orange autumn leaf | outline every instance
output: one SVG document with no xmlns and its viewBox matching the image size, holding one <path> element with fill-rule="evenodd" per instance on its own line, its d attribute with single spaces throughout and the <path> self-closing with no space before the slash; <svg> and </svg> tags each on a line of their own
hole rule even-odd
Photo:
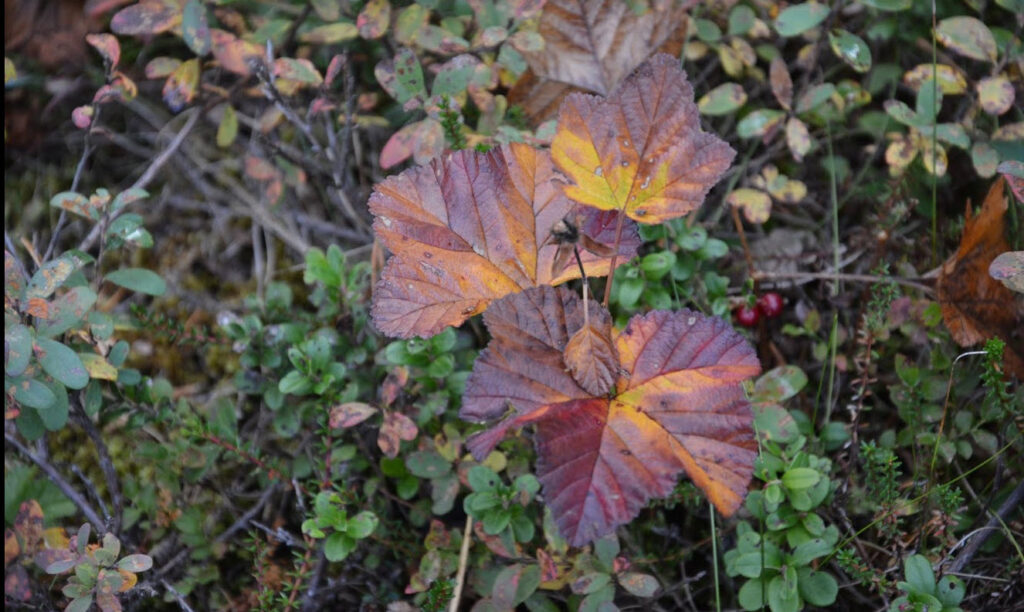
<svg viewBox="0 0 1024 612">
<path fill-rule="evenodd" d="M 1024 380 L 1024 339 L 1020 336 L 1024 321 L 1024 300 L 988 274 L 991 262 L 999 255 L 1011 249 L 1005 236 L 1005 217 L 1007 202 L 1004 196 L 1004 182 L 1001 178 L 992 185 L 978 214 L 972 214 L 970 202 L 967 203 L 965 225 L 958 251 L 946 261 L 940 270 L 937 285 L 937 292 L 944 321 L 954 340 L 961 346 L 971 346 L 995 336 L 1001 337 L 1007 344 L 1005 359 L 1008 369 Z"/>
<path fill-rule="evenodd" d="M 645 63 L 606 99 L 586 94 L 571 94 L 561 105 L 557 131 L 552 144 L 552 156 L 558 168 L 567 174 L 573 182 L 565 187 L 566 195 L 577 202 L 603 210 L 624 210 L 629 217 L 643 223 L 658 223 L 687 214 L 700 206 L 708 192 L 730 165 L 735 154 L 731 147 L 715 135 L 702 131 L 692 89 L 677 59 L 662 53 Z"/>
<path fill-rule="evenodd" d="M 544 497 L 563 536 L 577 547 L 602 536 L 635 517 L 651 498 L 667 496 L 673 489 L 681 472 L 685 472 L 724 515 L 734 514 L 745 496 L 757 450 L 751 412 L 740 383 L 761 371 L 752 346 L 723 320 L 688 311 L 656 311 L 634 317 L 614 339 L 619 361 L 613 396 L 595 396 L 584 389 L 566 369 L 563 354 L 568 341 L 584 324 L 582 300 L 565 288 L 537 287 L 496 301 L 483 317 L 493 339 L 477 360 L 467 385 L 460 417 L 482 423 L 502 417 L 511 406 L 514 415 L 469 439 L 467 445 L 477 459 L 485 457 L 510 429 L 534 424 L 538 459 L 535 473 L 544 488 Z"/>
<path fill-rule="evenodd" d="M 562 283 L 580 276 L 576 261 L 566 260 L 560 270 L 551 270 L 561 245 L 551 238 L 551 229 L 562 220 L 576 214 L 576 206 L 562 194 L 548 152 L 513 143 L 487 152 L 459 151 L 433 161 L 428 165 L 409 169 L 377 185 L 368 205 L 375 216 L 374 231 L 394 255 L 387 264 L 374 294 L 372 313 L 377 328 L 388 335 L 403 337 L 434 335 L 447 326 L 458 326 L 468 318 L 484 310 L 491 301 L 529 287 Z M 617 214 L 585 210 L 580 231 L 596 244 L 614 244 Z M 588 277 L 608 275 L 611 257 L 584 250 L 580 256 Z M 623 232 L 618 261 L 624 262 L 634 255 L 640 242 L 634 225 Z"/>
<path fill-rule="evenodd" d="M 509 95 L 511 103 L 520 105 L 535 124 L 554 116 L 562 99 L 573 91 L 584 90 L 607 96 L 638 66 L 652 54 L 659 50 L 678 55 L 685 37 L 687 4 L 672 0 L 656 0 L 638 15 L 631 6 L 618 0 L 547 0 L 539 20 L 538 33 L 545 43 L 540 48 L 520 49 L 530 68 L 515 85 Z"/>
</svg>

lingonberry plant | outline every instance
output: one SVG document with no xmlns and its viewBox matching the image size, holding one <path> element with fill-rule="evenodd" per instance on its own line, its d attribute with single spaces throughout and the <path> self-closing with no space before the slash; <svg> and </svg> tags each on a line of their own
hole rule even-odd
<svg viewBox="0 0 1024 612">
<path fill-rule="evenodd" d="M 756 448 L 749 407 L 740 383 L 761 371 L 753 348 L 724 321 L 687 310 L 658 310 L 632 317 L 623 330 L 614 330 L 607 310 L 610 282 L 606 285 L 604 306 L 587 298 L 589 277 L 605 276 L 637 252 L 637 223 L 657 224 L 694 211 L 733 160 L 734 151 L 717 137 L 701 130 L 692 90 L 676 58 L 660 54 L 642 65 L 606 97 L 574 93 L 563 102 L 551 151 L 514 143 L 486 152 L 456 151 L 423 167 L 410 169 L 379 184 L 370 200 L 376 234 L 395 255 L 384 270 L 373 304 L 373 317 L 380 330 L 397 337 L 431 336 L 480 312 L 493 339 L 477 360 L 463 396 L 462 419 L 498 423 L 467 441 L 475 457 L 481 461 L 513 427 L 536 426 L 537 476 L 561 534 L 577 547 L 604 536 L 636 516 L 650 498 L 668 496 L 684 471 L 724 515 L 731 515 L 741 504 L 751 477 Z M 582 276 L 583 299 L 562 284 Z"/>
</svg>

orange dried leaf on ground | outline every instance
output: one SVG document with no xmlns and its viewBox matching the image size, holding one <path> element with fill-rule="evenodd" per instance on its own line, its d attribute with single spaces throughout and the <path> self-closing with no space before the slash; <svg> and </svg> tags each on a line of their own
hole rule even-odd
<svg viewBox="0 0 1024 612">
<path fill-rule="evenodd" d="M 552 156 L 558 168 L 570 177 L 571 183 L 564 190 L 569 199 L 603 210 L 624 210 L 629 217 L 643 223 L 658 223 L 687 214 L 700 206 L 708 192 L 730 165 L 735 155 L 734 150 L 717 136 L 702 131 L 692 88 L 676 58 L 662 54 L 645 63 L 606 99 L 586 94 L 573 94 L 566 98 L 560 110 L 557 132 L 552 144 Z"/>
<path fill-rule="evenodd" d="M 953 338 L 961 346 L 971 346 L 995 336 L 1001 337 L 1007 344 L 1005 358 L 1007 369 L 1024 380 L 1024 339 L 1021 335 L 1024 324 L 1024 300 L 989 275 L 989 267 L 996 257 L 1010 249 L 1005 233 L 1005 214 L 1008 206 L 1004 194 L 1004 181 L 998 180 L 991 188 L 979 212 L 973 215 L 968 201 L 964 230 L 958 251 L 943 264 L 938 277 L 937 292 L 942 311 L 943 319 Z"/>
<path fill-rule="evenodd" d="M 535 472 L 544 489 L 544 497 L 563 536 L 577 547 L 602 536 L 635 517 L 651 498 L 667 496 L 673 489 L 681 472 L 685 472 L 725 516 L 735 512 L 746 494 L 757 450 L 751 414 L 741 383 L 761 371 L 754 351 L 746 340 L 722 320 L 686 310 L 674 312 L 661 311 L 635 316 L 614 340 L 619 359 L 613 396 L 596 396 L 583 388 L 566 368 L 563 355 L 570 338 L 585 324 L 582 303 L 578 296 L 564 288 L 538 287 L 496 301 L 483 317 L 493 339 L 479 357 L 467 384 L 460 417 L 477 422 L 498 420 L 511 404 L 515 414 L 471 438 L 466 444 L 478 460 L 487 455 L 510 429 L 534 424 L 538 459 Z"/>
<path fill-rule="evenodd" d="M 538 32 L 544 40 L 544 47 L 534 50 L 521 50 L 530 68 L 510 92 L 510 102 L 522 106 L 534 124 L 553 117 L 562 98 L 573 91 L 584 90 L 606 96 L 639 65 L 653 53 L 658 50 L 678 55 L 685 37 L 687 4 L 674 0 L 654 0 L 646 11 L 638 15 L 630 5 L 619 0 L 547 0 L 539 21 Z"/>
<path fill-rule="evenodd" d="M 562 283 L 581 275 L 575 261 L 567 260 L 560 271 L 551 268 L 561 246 L 550 238 L 552 227 L 576 212 L 576 205 L 563 196 L 548 152 L 514 143 L 482 153 L 462 150 L 432 161 L 428 166 L 411 168 L 378 184 L 369 202 L 376 234 L 394 255 L 387 264 L 373 298 L 372 316 L 378 329 L 389 335 L 403 337 L 428 337 L 483 311 L 491 301 L 529 287 Z M 613 245 L 618 214 L 585 210 L 580 232 L 598 244 Z M 587 276 L 603 276 L 609 273 L 610 257 L 584 250 L 580 255 Z M 633 256 L 640 242 L 634 225 L 624 228 L 617 261 L 624 262 Z"/>
</svg>

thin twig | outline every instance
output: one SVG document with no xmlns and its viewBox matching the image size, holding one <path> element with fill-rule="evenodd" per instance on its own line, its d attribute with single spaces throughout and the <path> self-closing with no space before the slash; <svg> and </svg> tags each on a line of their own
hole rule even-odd
<svg viewBox="0 0 1024 612">
<path fill-rule="evenodd" d="M 453 597 L 449 606 L 449 612 L 458 612 L 458 609 L 462 591 L 464 586 L 466 570 L 468 565 L 468 560 L 473 521 L 472 516 L 467 516 L 463 535 L 463 539 L 460 550 L 459 563 L 454 590 Z"/>
<path fill-rule="evenodd" d="M 77 397 L 72 403 L 80 424 L 95 447 L 99 461 L 99 465 L 104 477 L 113 508 L 111 520 L 111 531 L 116 535 L 120 536 L 124 503 L 120 488 L 118 476 L 108 449 L 100 433 L 85 411 Z"/>
<path fill-rule="evenodd" d="M 967 565 L 992 533 L 1001 527 L 1006 517 L 1019 506 L 1024 498 L 1024 480 L 1022 480 L 1004 501 L 1003 503 L 982 529 L 978 531 L 978 535 L 971 540 L 949 568 L 950 573 L 959 572 Z"/>
<path fill-rule="evenodd" d="M 5 442 L 12 446 L 43 470 L 54 484 L 60 489 L 85 516 L 100 535 L 107 532 L 104 522 L 82 495 L 70 485 L 64 477 L 47 461 L 36 455 L 13 436 L 5 431 Z"/>
<path fill-rule="evenodd" d="M 255 504 L 240 517 L 227 529 L 215 538 L 215 542 L 222 543 L 228 540 L 238 531 L 247 527 L 252 519 L 261 511 L 263 507 L 277 490 L 279 485 L 277 482 L 273 482 L 267 488 Z"/>
<path fill-rule="evenodd" d="M 164 587 L 174 598 L 182 610 L 186 612 L 194 612 L 193 608 L 190 607 L 182 594 L 173 587 L 170 583 L 165 580 L 161 580 L 161 583 Z"/>
<path fill-rule="evenodd" d="M 887 281 L 917 289 L 927 294 L 933 293 L 933 288 L 912 279 L 897 277 L 884 277 L 866 274 L 850 274 L 830 272 L 787 272 L 755 271 L 751 276 L 756 280 L 784 280 L 788 279 L 797 280 L 840 280 L 856 282 L 867 282 L 872 283 Z"/>
<path fill-rule="evenodd" d="M 93 104 L 94 114 L 90 127 L 86 132 L 83 140 L 84 144 L 83 152 L 77 165 L 70 189 L 73 192 L 77 191 L 84 168 L 88 160 L 95 148 L 91 143 L 91 136 L 94 128 L 97 124 L 101 114 L 102 106 Z M 48 261 L 53 253 L 67 219 L 67 209 L 62 209 L 46 250 L 43 256 L 43 262 Z"/>
<path fill-rule="evenodd" d="M 133 184 L 131 188 L 144 189 L 155 177 L 159 171 L 179 148 L 196 124 L 201 114 L 198 109 L 193 109 L 182 114 L 191 113 L 182 128 L 171 141 L 168 146 L 149 166 L 144 172 Z M 101 236 L 105 224 L 96 224 L 79 246 L 79 250 L 88 251 Z M 108 224 L 121 214 L 124 208 L 113 215 L 107 220 Z"/>
</svg>

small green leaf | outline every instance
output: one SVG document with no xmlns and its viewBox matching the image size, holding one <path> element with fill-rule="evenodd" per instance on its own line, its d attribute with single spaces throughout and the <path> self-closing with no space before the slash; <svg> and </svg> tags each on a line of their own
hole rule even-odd
<svg viewBox="0 0 1024 612">
<path fill-rule="evenodd" d="M 762 137 L 779 125 L 786 118 L 786 112 L 772 109 L 761 109 L 752 112 L 747 115 L 738 123 L 736 128 L 738 136 L 742 138 L 751 138 Z"/>
<path fill-rule="evenodd" d="M 207 19 L 205 4 L 197 0 L 188 0 L 183 9 L 181 26 L 182 30 L 182 38 L 188 47 L 199 57 L 205 56 L 211 50 L 211 35 Z"/>
<path fill-rule="evenodd" d="M 965 16 L 958 16 L 940 20 L 935 30 L 936 39 L 946 47 L 962 55 L 977 60 L 995 62 L 997 58 L 997 45 L 992 33 L 986 25 L 975 17 Z"/>
<path fill-rule="evenodd" d="M 700 98 L 698 102 L 698 108 L 702 115 L 715 116 L 730 114 L 747 102 L 747 95 L 742 86 L 736 83 L 725 83 L 715 88 Z"/>
<path fill-rule="evenodd" d="M 44 370 L 57 381 L 72 389 L 83 389 L 89 381 L 89 375 L 77 354 L 62 343 L 46 338 L 37 338 L 33 347 L 38 361 Z"/>
<path fill-rule="evenodd" d="M 26 289 L 26 299 L 39 298 L 47 298 L 75 272 L 83 266 L 95 260 L 85 253 L 73 249 L 42 265 L 31 278 Z"/>
<path fill-rule="evenodd" d="M 149 197 L 149 193 L 143 189 L 139 188 L 132 188 L 118 194 L 114 199 L 110 206 L 111 212 L 116 212 L 133 203 Z"/>
<path fill-rule="evenodd" d="M 761 402 L 782 402 L 793 397 L 807 385 L 808 379 L 802 369 L 794 365 L 778 367 L 764 374 L 756 381 L 751 400 Z"/>
<path fill-rule="evenodd" d="M 325 541 L 324 548 L 324 552 L 327 559 L 332 562 L 344 560 L 354 549 L 356 545 L 356 541 L 344 533 L 336 532 L 330 535 Z"/>
<path fill-rule="evenodd" d="M 944 606 L 949 607 L 954 607 L 958 606 L 965 596 L 965 586 L 962 580 L 955 576 L 943 576 L 938 582 L 936 594 Z"/>
<path fill-rule="evenodd" d="M 930 562 L 921 554 L 909 556 L 904 563 L 906 582 L 917 592 L 923 594 L 929 594 L 933 593 L 936 587 L 935 577 Z"/>
<path fill-rule="evenodd" d="M 87 286 L 79 286 L 72 289 L 55 299 L 50 306 L 50 319 L 38 321 L 37 325 L 38 333 L 44 337 L 55 337 L 82 323 L 97 299 L 96 294 Z"/>
<path fill-rule="evenodd" d="M 806 602 L 814 606 L 824 607 L 830 606 L 835 602 L 838 591 L 838 584 L 832 575 L 824 571 L 816 571 L 806 566 L 798 569 L 799 590 L 800 594 Z"/>
<path fill-rule="evenodd" d="M 151 270 L 139 268 L 126 268 L 111 272 L 105 276 L 105 280 L 117 285 L 139 293 L 155 296 L 163 295 L 166 290 L 166 283 L 160 276 Z"/>
<path fill-rule="evenodd" d="M 928 122 L 921 119 L 909 106 L 902 102 L 897 100 L 888 100 L 883 104 L 887 114 L 900 123 L 905 125 L 917 127 L 923 127 Z"/>
<path fill-rule="evenodd" d="M 765 600 L 765 594 L 764 581 L 760 579 L 754 579 L 746 582 L 740 589 L 738 595 L 738 601 L 743 609 L 751 612 L 762 609 L 763 603 Z"/>
<path fill-rule="evenodd" d="M 501 484 L 501 479 L 490 469 L 482 465 L 477 465 L 470 469 L 467 476 L 470 487 L 476 492 L 495 491 Z"/>
<path fill-rule="evenodd" d="M 807 489 L 817 484 L 821 477 L 820 472 L 811 468 L 803 467 L 789 468 L 782 476 L 782 482 L 785 487 L 792 491 L 797 491 Z"/>
<path fill-rule="evenodd" d="M 728 34 L 735 36 L 746 34 L 755 25 L 757 17 L 753 9 L 744 4 L 737 4 L 730 12 L 728 23 Z"/>
<path fill-rule="evenodd" d="M 440 454 L 433 450 L 423 450 L 414 452 L 407 456 L 405 462 L 410 473 L 418 477 L 431 479 L 441 477 L 447 475 L 451 470 L 451 463 L 444 459 Z"/>
<path fill-rule="evenodd" d="M 768 602 L 772 612 L 797 612 L 800 608 L 800 601 L 796 568 L 788 567 L 784 575 L 775 576 L 768 584 Z"/>
<path fill-rule="evenodd" d="M 792 564 L 801 565 L 807 565 L 814 559 L 824 556 L 832 551 L 832 546 L 825 540 L 821 538 L 812 538 L 796 547 L 791 555 Z"/>
<path fill-rule="evenodd" d="M 348 535 L 356 539 L 362 539 L 368 537 L 376 528 L 379 522 L 378 518 L 373 512 L 367 511 L 363 511 L 349 519 L 345 530 Z"/>
<path fill-rule="evenodd" d="M 218 126 L 216 137 L 216 142 L 219 148 L 227 148 L 233 143 L 237 136 L 238 128 L 238 120 L 236 111 L 231 104 L 225 104 L 222 117 Z"/>
<path fill-rule="evenodd" d="M 93 598 L 90 590 L 89 594 L 73 599 L 64 610 L 64 612 L 88 612 L 92 608 Z"/>
<path fill-rule="evenodd" d="M 858 72 L 864 73 L 870 69 L 872 62 L 870 50 L 864 40 L 858 36 L 842 29 L 834 29 L 829 32 L 829 39 L 830 45 L 835 55 Z"/>
<path fill-rule="evenodd" d="M 935 86 L 935 81 L 932 79 L 925 79 L 917 93 L 915 110 L 918 117 L 927 124 L 930 125 L 931 121 L 936 117 L 941 109 L 943 97 L 941 88 Z"/>
<path fill-rule="evenodd" d="M 319 26 L 311 29 L 298 36 L 301 42 L 326 45 L 347 41 L 358 37 L 359 33 L 355 24 L 348 22 L 338 22 L 327 25 Z"/>
<path fill-rule="evenodd" d="M 881 11 L 895 12 L 909 9 L 912 6 L 913 0 L 862 0 L 863 4 Z"/>
<path fill-rule="evenodd" d="M 6 386 L 9 390 L 13 385 L 14 389 L 14 397 L 16 401 L 25 406 L 38 410 L 45 410 L 54 405 L 57 399 L 52 390 L 43 383 L 33 378 L 26 378 L 13 381 L 8 379 Z"/>
<path fill-rule="evenodd" d="M 20 323 L 15 323 L 5 329 L 5 374 L 12 376 L 20 376 L 28 366 L 32 352 L 32 346 L 33 334 L 28 327 Z"/>
<path fill-rule="evenodd" d="M 954 123 L 942 123 L 935 126 L 935 134 L 938 139 L 948 144 L 967 150 L 970 146 L 970 140 L 966 132 L 961 125 Z"/>
<path fill-rule="evenodd" d="M 481 522 L 486 533 L 492 535 L 496 535 L 504 531 L 511 521 L 511 514 L 508 510 L 497 508 L 485 513 Z"/>
<path fill-rule="evenodd" d="M 829 7 L 815 2 L 808 2 L 790 6 L 782 11 L 775 20 L 775 28 L 782 37 L 790 37 L 798 35 L 820 24 L 829 15 Z"/>
</svg>

